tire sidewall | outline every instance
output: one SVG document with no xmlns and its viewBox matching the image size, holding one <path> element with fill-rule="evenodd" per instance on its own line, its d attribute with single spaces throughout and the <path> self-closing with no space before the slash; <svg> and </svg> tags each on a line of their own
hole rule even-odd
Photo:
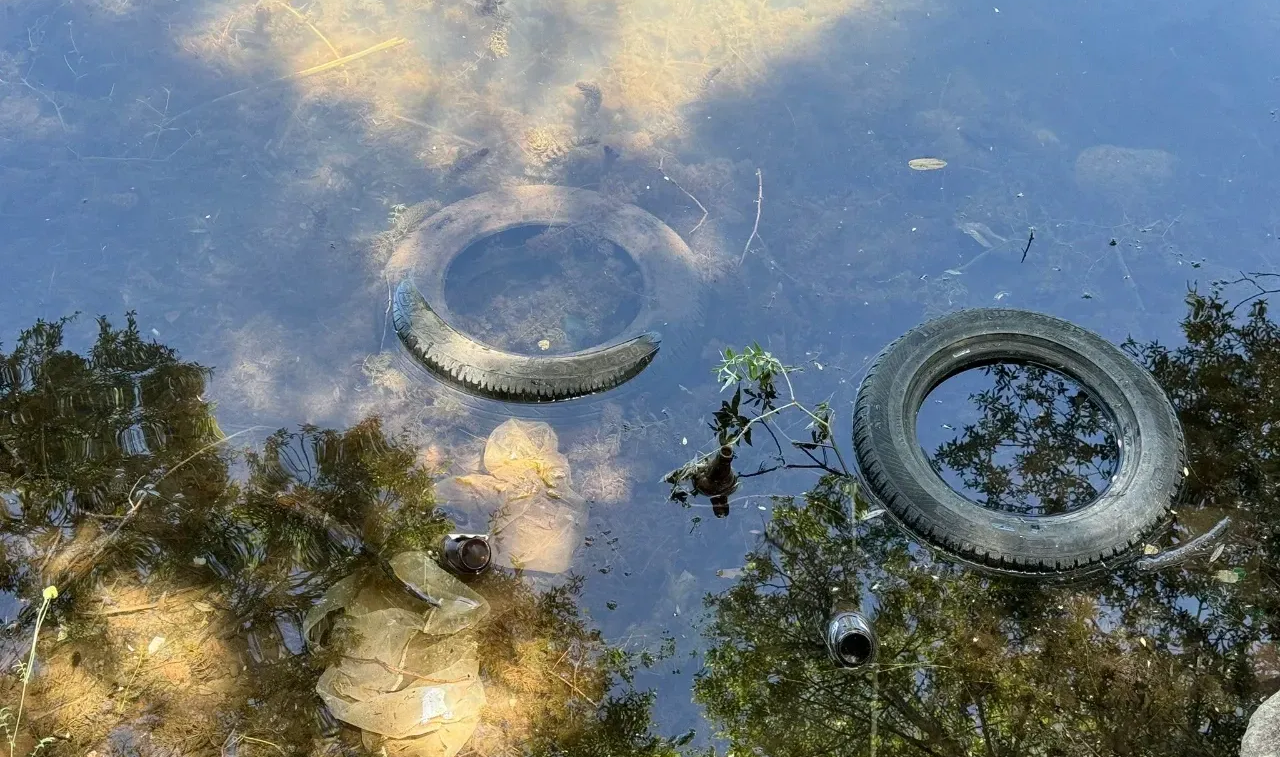
<svg viewBox="0 0 1280 757">
<path fill-rule="evenodd" d="M 965 561 L 1004 571 L 1023 573 L 1078 573 L 1131 555 L 1133 548 L 1165 523 L 1186 471 L 1182 432 L 1174 409 L 1153 377 L 1118 348 L 1100 336 L 1060 319 L 1034 312 L 1008 309 L 976 309 L 956 312 L 915 328 L 881 352 L 859 388 L 855 405 L 854 444 L 860 471 L 868 489 L 894 517 L 925 541 Z M 989 510 L 957 493 L 932 470 L 916 436 L 916 418 L 926 396 L 938 385 L 955 374 L 997 361 L 1040 365 L 1077 381 L 1114 421 L 1113 431 L 1120 446 L 1120 464 L 1106 490 L 1093 503 L 1073 512 L 1047 516 L 1033 516 Z"/>
</svg>

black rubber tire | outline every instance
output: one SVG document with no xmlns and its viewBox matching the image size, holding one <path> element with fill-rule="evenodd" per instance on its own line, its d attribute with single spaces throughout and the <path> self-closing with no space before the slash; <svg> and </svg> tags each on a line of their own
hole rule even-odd
<svg viewBox="0 0 1280 757">
<path fill-rule="evenodd" d="M 898 521 L 920 539 L 960 561 L 1005 574 L 1078 577 L 1105 570 L 1137 554 L 1134 548 L 1169 522 L 1170 509 L 1187 474 L 1183 434 L 1175 410 L 1154 378 L 1120 349 L 1098 335 L 1066 321 L 1035 312 L 1007 309 L 974 309 L 952 313 L 916 327 L 884 349 L 874 361 L 857 394 L 853 427 L 855 453 L 865 487 Z M 1068 513 L 1036 517 L 990 510 L 956 492 L 933 471 L 917 438 L 917 415 L 930 391 L 961 371 L 996 363 L 1023 363 L 1048 368 L 1075 380 L 1112 418 L 1120 450 L 1120 464 L 1107 489 L 1087 507 Z"/>
<path fill-rule="evenodd" d="M 507 187 L 477 194 L 441 209 L 425 219 L 397 245 L 384 272 L 389 282 L 400 281 L 390 307 L 396 332 L 413 357 L 432 374 L 459 389 L 478 396 L 513 402 L 548 402 L 566 400 L 614 388 L 641 373 L 655 357 L 661 340 L 658 329 L 695 320 L 701 298 L 693 252 L 678 234 L 658 218 L 638 207 L 586 189 L 549 185 Z M 621 336 L 610 344 L 563 355 L 520 355 L 488 346 L 456 330 L 444 295 L 447 273 L 457 257 L 478 240 L 513 228 L 542 225 L 556 227 L 587 227 L 631 256 L 645 281 L 640 310 Z"/>
</svg>

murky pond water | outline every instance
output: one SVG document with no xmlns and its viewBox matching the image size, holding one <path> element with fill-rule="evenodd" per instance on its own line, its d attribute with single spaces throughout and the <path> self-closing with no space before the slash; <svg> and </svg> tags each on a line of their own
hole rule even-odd
<svg viewBox="0 0 1280 757">
<path fill-rule="evenodd" d="M 7 291 L 0 305 L 0 610 L 5 622 L 0 717 L 11 752 L 86 755 L 377 753 L 421 755 L 1236 755 L 1251 714 L 1280 687 L 1280 522 L 1272 447 L 1280 332 L 1263 306 L 1276 287 L 1278 241 L 1275 10 L 1266 5 L 978 6 L 940 3 L 441 0 L 95 0 L 74 4 L 24 0 L 0 8 L 0 213 Z M 1155 559 L 1231 517 L 1225 536 L 1173 566 L 1149 571 L 1123 559 L 1086 581 L 1064 585 L 1002 577 L 950 560 L 855 484 L 851 413 L 858 386 L 880 349 L 927 318 L 983 305 L 1024 308 L 1064 317 L 1126 348 L 1169 395 L 1186 435 L 1186 477 L 1166 528 L 1146 532 L 1125 556 Z M 685 271 L 652 284 L 681 295 L 655 362 L 619 389 L 564 404 L 520 405 L 469 397 L 429 376 L 398 343 L 388 306 L 396 247 L 434 211 L 481 191 L 528 183 L 582 187 L 656 215 L 689 246 Z M 999 517 L 1078 517 L 1109 486 L 1126 436 L 1056 373 L 1023 367 L 950 381 L 933 392 L 915 428 L 940 477 Z M 457 259 L 444 286 L 459 328 L 494 347 L 558 355 L 614 338 L 652 294 L 620 251 L 522 228 L 487 238 Z M 878 641 L 874 663 L 842 669 L 823 638 L 834 609 L 862 615 Z M 442 540 L 457 532 L 490 534 L 495 564 L 480 576 L 450 574 Z M 727 442 L 738 478 L 725 507 L 712 506 L 714 452 Z M 674 501 L 668 473 L 690 466 Z"/>
<path fill-rule="evenodd" d="M 496 347 L 526 353 L 546 352 L 552 354 L 581 350 L 615 340 L 638 314 L 645 284 L 639 270 L 625 251 L 606 240 L 594 239 L 567 229 L 543 227 L 520 228 L 487 239 L 466 250 L 447 270 L 444 293 L 458 328 Z"/>
</svg>

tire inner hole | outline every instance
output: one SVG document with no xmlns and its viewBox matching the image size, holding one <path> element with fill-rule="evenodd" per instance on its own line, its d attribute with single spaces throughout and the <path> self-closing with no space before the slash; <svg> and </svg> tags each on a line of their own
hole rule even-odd
<svg viewBox="0 0 1280 757">
<path fill-rule="evenodd" d="M 965 371 L 940 384 L 928 395 L 917 417 L 917 437 L 925 455 L 940 478 L 964 497 L 988 509 L 1032 515 L 1050 515 L 1075 511 L 1086 507 L 1105 491 L 1119 465 L 1120 452 L 1110 416 L 1076 381 L 1047 368 L 1016 363 L 999 363 Z"/>
<path fill-rule="evenodd" d="M 490 346 L 525 354 L 562 354 L 613 342 L 640 313 L 643 277 L 637 264 L 623 249 L 583 227 L 529 225 L 494 234 L 468 246 L 450 265 L 445 276 L 445 296 L 456 328 Z"/>
</svg>

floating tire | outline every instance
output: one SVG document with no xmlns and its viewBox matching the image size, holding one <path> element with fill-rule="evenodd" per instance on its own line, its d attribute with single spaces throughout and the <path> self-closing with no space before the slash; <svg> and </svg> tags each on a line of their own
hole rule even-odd
<svg viewBox="0 0 1280 757">
<path fill-rule="evenodd" d="M 1005 574 L 1078 577 L 1105 570 L 1137 554 L 1134 548 L 1168 524 L 1171 507 L 1186 474 L 1184 435 L 1174 409 L 1153 376 L 1105 338 L 1068 322 L 1039 313 L 1008 309 L 971 309 L 950 314 L 916 327 L 881 351 L 859 389 L 855 407 L 853 433 L 856 456 L 865 486 L 896 519 L 919 538 L 962 562 Z M 931 390 L 962 371 L 998 363 L 1030 364 L 1053 370 L 1076 381 L 1110 417 L 1120 449 L 1119 466 L 1106 490 L 1088 506 L 1072 512 L 1038 517 L 990 510 L 956 492 L 934 472 L 917 438 L 917 414 Z"/>
<path fill-rule="evenodd" d="M 562 401 L 613 388 L 640 374 L 657 355 L 661 341 L 659 328 L 696 315 L 698 294 L 692 253 L 682 239 L 665 223 L 637 206 L 612 200 L 590 190 L 547 185 L 512 187 L 478 194 L 444 208 L 428 218 L 401 243 L 393 255 L 387 273 L 400 279 L 391 303 L 393 327 L 414 358 L 438 378 L 466 392 L 488 398 L 518 402 Z M 583 227 L 625 251 L 638 265 L 645 287 L 639 312 L 616 342 L 564 355 L 520 355 L 486 345 L 452 328 L 443 288 L 450 264 L 470 245 L 494 234 L 526 226 Z"/>
</svg>

